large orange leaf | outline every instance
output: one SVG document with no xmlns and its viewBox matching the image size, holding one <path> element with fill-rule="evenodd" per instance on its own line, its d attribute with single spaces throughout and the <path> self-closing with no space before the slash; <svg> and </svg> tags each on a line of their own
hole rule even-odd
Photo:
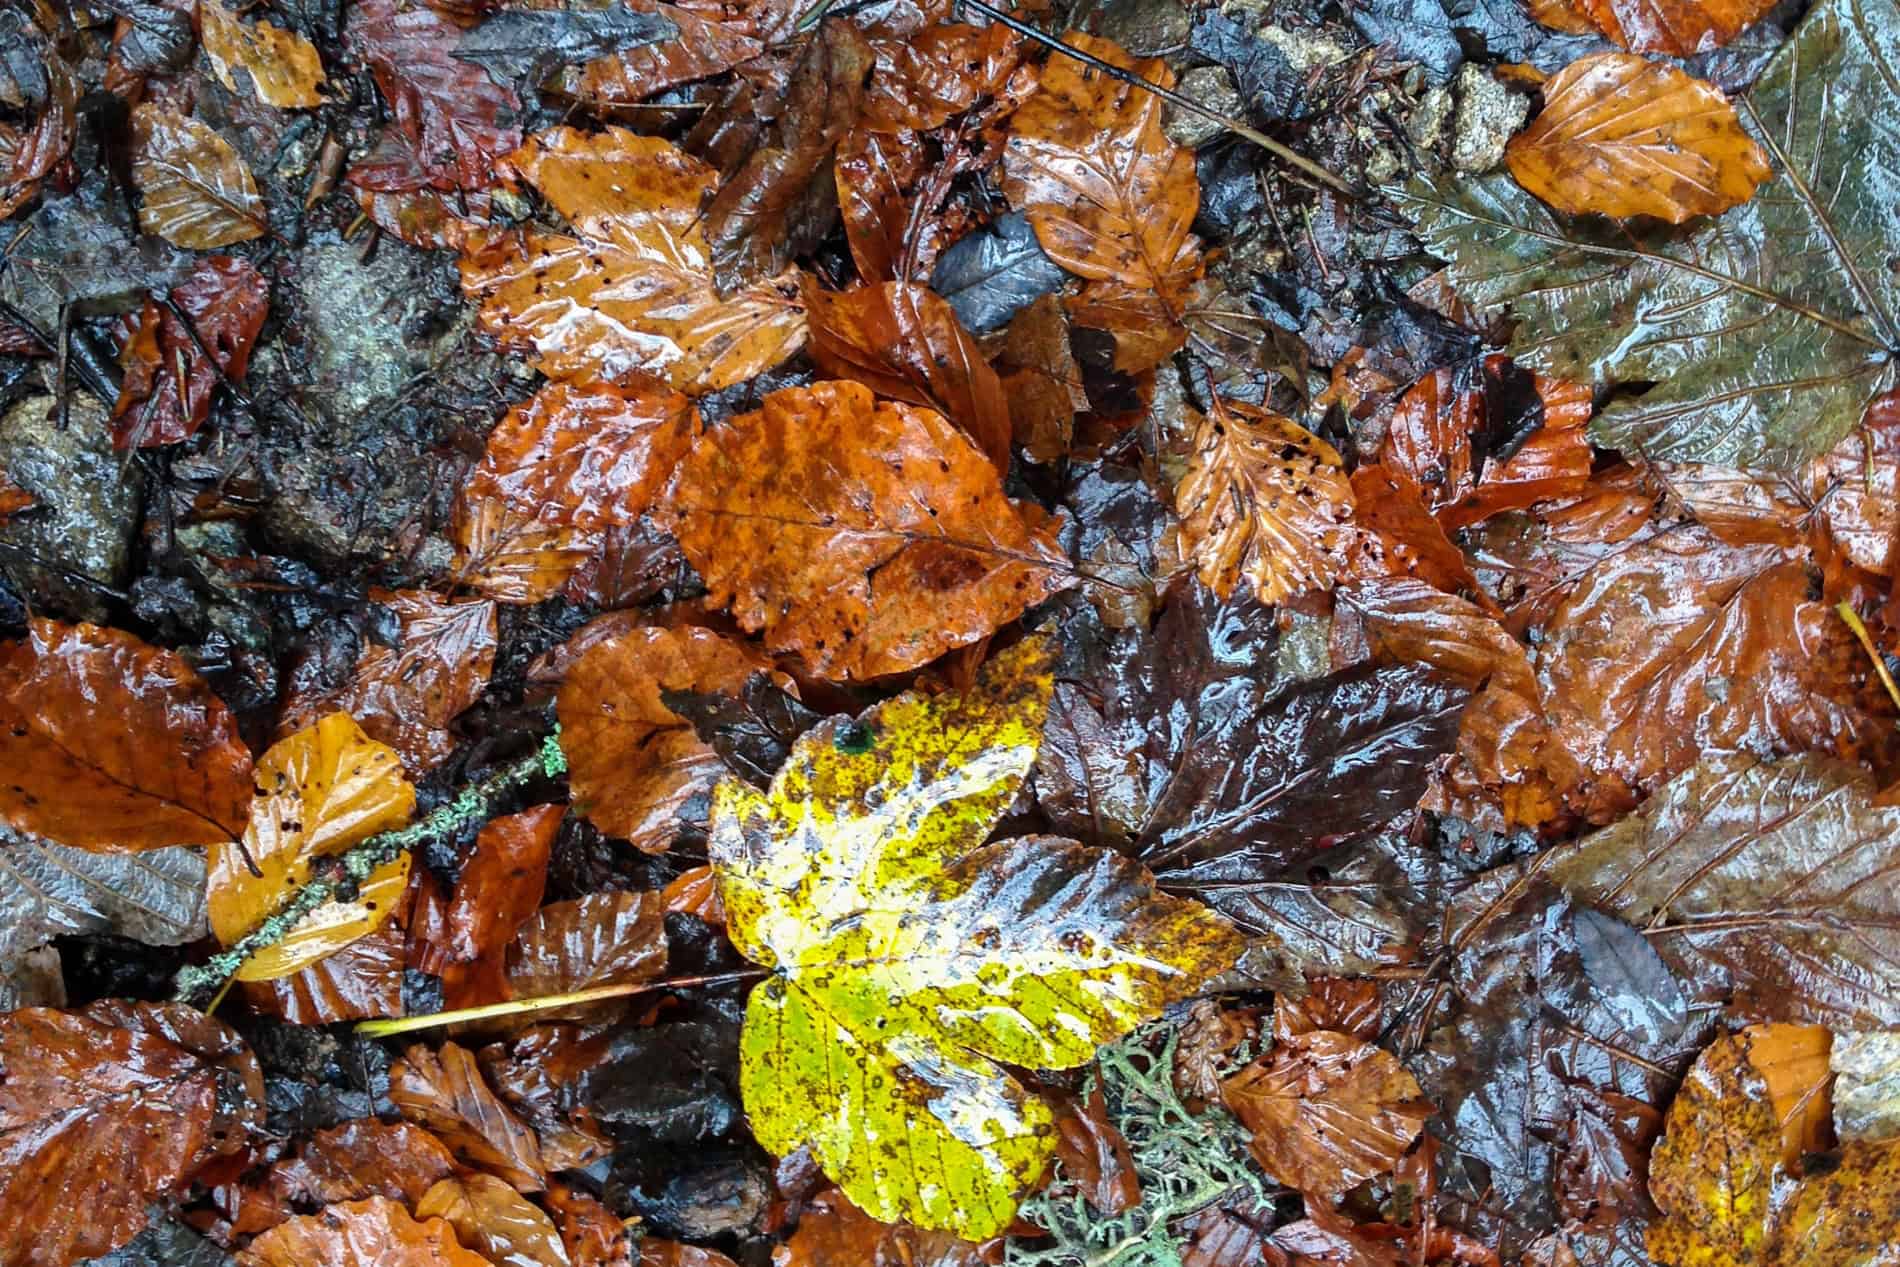
<svg viewBox="0 0 1900 1267">
<path fill-rule="evenodd" d="M 1506 161 L 1519 184 L 1556 209 L 1574 214 L 1596 213 L 1621 218 L 1650 216 L 1678 224 L 1697 216 L 1718 214 L 1748 199 L 1772 174 L 1765 150 L 1744 131 L 1733 106 L 1719 88 L 1670 65 L 1621 52 L 1592 55 L 1573 62 L 1544 84 L 1544 111 L 1506 147 Z"/>
<path fill-rule="evenodd" d="M 1687 57 L 1726 44 L 1774 7 L 1773 0 L 1577 0 L 1578 6 L 1609 39 L 1634 51 Z"/>
<path fill-rule="evenodd" d="M 294 1218 L 259 1235 L 237 1258 L 239 1267 L 419 1267 L 494 1267 L 487 1257 L 461 1246 L 448 1222 L 436 1217 L 418 1223 L 402 1205 L 381 1196 L 330 1206 L 315 1214 Z"/>
<path fill-rule="evenodd" d="M 86 624 L 70 626 L 36 617 L 22 641 L 0 644 L 0 794 L 0 819 L 17 829 L 72 846 L 98 850 L 138 850 L 182 844 L 212 844 L 234 838 L 243 823 L 250 790 L 251 760 L 229 711 L 198 675 L 174 653 L 147 645 L 128 633 Z"/>
<path fill-rule="evenodd" d="M 665 513 L 686 554 L 707 581 L 712 603 L 729 607 L 744 629 L 763 632 L 771 650 L 801 655 L 820 676 L 857 679 L 901 672 L 983 638 L 1071 581 L 1047 519 L 1034 507 L 1009 501 L 993 464 L 959 431 L 935 411 L 875 401 L 868 389 L 854 383 L 830 382 L 772 393 L 761 411 L 704 434 L 681 465 Z"/>
<path fill-rule="evenodd" d="M 403 776 L 396 752 L 370 739 L 346 713 L 335 713 L 273 745 L 256 766 L 257 792 L 242 842 L 222 841 L 211 850 L 207 880 L 208 912 L 212 933 L 229 945 L 273 914 L 310 877 L 314 859 L 341 852 L 369 836 L 404 825 L 414 809 L 415 790 Z M 237 973 L 240 980 L 263 981 L 288 975 L 375 930 L 393 912 L 407 885 L 410 858 L 406 853 L 372 872 L 351 900 L 329 902 L 307 915 L 287 936 L 251 957 Z"/>
<path fill-rule="evenodd" d="M 648 853 L 665 851 L 684 826 L 704 827 L 706 798 L 726 767 L 717 755 L 661 698 L 664 691 L 736 693 L 751 674 L 768 670 L 769 662 L 749 648 L 706 628 L 653 628 L 633 629 L 587 650 L 568 672 L 558 698 L 562 748 L 568 759 L 570 785 L 576 809 L 608 835 L 623 838 Z"/>
<path fill-rule="evenodd" d="M 529 402 L 510 411 L 489 436 L 484 456 L 461 490 L 453 524 L 462 581 L 501 602 L 529 605 L 552 597 L 587 564 L 607 552 L 613 531 L 633 526 L 650 507 L 698 428 L 698 416 L 685 398 L 659 386 L 555 383 L 543 387 Z"/>
<path fill-rule="evenodd" d="M 463 289 L 481 304 L 482 324 L 506 343 L 529 350 L 533 364 L 553 377 L 621 379 L 638 371 L 661 375 L 679 390 L 698 394 L 742 382 L 792 356 L 803 344 L 807 329 L 792 274 L 759 281 L 723 299 L 714 289 L 712 260 L 701 218 L 701 199 L 718 185 L 715 170 L 664 141 L 613 127 L 595 135 L 562 126 L 532 138 L 504 161 L 504 168 L 532 184 L 570 222 L 579 237 L 531 230 L 471 235 L 462 264 Z"/>
<path fill-rule="evenodd" d="M 255 1060 L 234 1032 L 187 1007 L 105 1000 L 73 1013 L 33 1007 L 0 1015 L 0 1266 L 58 1267 L 115 1250 L 145 1226 L 147 1205 L 180 1191 L 206 1163 L 249 1146 L 251 1132 L 263 1129 L 263 1080 Z"/>
<path fill-rule="evenodd" d="M 225 89 L 237 91 L 236 70 L 243 70 L 255 95 L 265 104 L 280 108 L 316 107 L 324 102 L 319 90 L 325 79 L 318 50 L 304 37 L 267 22 L 246 23 L 217 0 L 205 0 L 197 6 L 204 50 Z"/>
<path fill-rule="evenodd" d="M 1093 282 L 1087 308 L 1105 329 L 1153 335 L 1178 331 L 1188 292 L 1203 267 L 1199 243 L 1190 230 L 1200 205 L 1194 151 L 1175 146 L 1162 130 L 1164 104 L 1152 94 L 1088 70 L 1069 58 L 1049 62 L 1039 88 L 1013 116 L 1005 167 L 1007 194 L 1013 206 L 1026 212 L 1045 251 L 1061 266 Z M 1165 86 L 1173 86 L 1173 73 L 1159 59 L 1138 61 L 1110 41 L 1075 33 L 1068 38 L 1075 46 Z M 1152 346 L 1132 361 L 1118 357 L 1118 369 L 1133 371 L 1158 363 Z M 1145 329 L 1158 320 L 1162 331 Z"/>
</svg>

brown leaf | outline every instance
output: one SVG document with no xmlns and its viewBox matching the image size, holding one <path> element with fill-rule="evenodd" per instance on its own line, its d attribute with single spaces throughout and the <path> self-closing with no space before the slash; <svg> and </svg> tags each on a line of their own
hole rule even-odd
<svg viewBox="0 0 1900 1267">
<path fill-rule="evenodd" d="M 1594 411 L 1593 394 L 1589 386 L 1538 374 L 1533 378 L 1544 409 L 1544 424 L 1508 459 L 1487 461 L 1474 488 L 1438 507 L 1436 514 L 1448 532 L 1467 527 L 1498 514 L 1580 494 L 1588 485 L 1595 458 L 1585 431 Z"/>
<path fill-rule="evenodd" d="M 1102 1090 L 1096 1085 L 1085 1098 L 1066 1103 L 1058 1110 L 1056 1156 L 1065 1176 L 1097 1212 L 1105 1216 L 1121 1215 L 1141 1204 L 1142 1190 L 1129 1144 L 1110 1119 Z"/>
<path fill-rule="evenodd" d="M 1187 1099 L 1210 1103 L 1220 1101 L 1222 1076 L 1235 1064 L 1236 1052 L 1258 1036 L 1259 1016 L 1250 1010 L 1224 1009 L 1212 1000 L 1203 998 L 1193 1001 L 1178 1033 L 1173 1081 L 1178 1094 Z"/>
<path fill-rule="evenodd" d="M 32 128 L 23 135 L 12 134 L 11 129 L 0 129 L 0 171 L 5 177 L 0 183 L 0 220 L 9 217 L 37 194 L 41 181 L 71 154 L 78 134 L 78 102 L 82 93 L 79 78 L 57 54 L 44 60 L 48 93 Z"/>
<path fill-rule="evenodd" d="M 1350 478 L 1354 523 L 1365 531 L 1360 550 L 1363 556 L 1353 570 L 1361 574 L 1386 574 L 1420 579 L 1445 592 L 1476 595 L 1480 602 L 1489 602 L 1475 579 L 1464 556 L 1426 506 L 1421 489 L 1400 471 L 1377 463 L 1364 463 L 1354 470 Z"/>
<path fill-rule="evenodd" d="M 170 292 L 170 299 L 185 315 L 186 321 L 147 297 L 135 334 L 123 353 L 124 375 L 120 395 L 112 410 L 113 442 L 117 448 L 149 447 L 179 442 L 195 433 L 208 416 L 219 381 L 243 382 L 251 351 L 268 311 L 268 283 L 249 261 L 215 255 L 200 261 L 194 272 Z"/>
<path fill-rule="evenodd" d="M 1298 1000 L 1283 993 L 1274 998 L 1273 1033 L 1276 1044 L 1285 1044 L 1300 1035 L 1320 1030 L 1334 1031 L 1368 1042 L 1376 1040 L 1381 1028 L 1381 1009 L 1377 983 L 1365 978 L 1321 977 L 1308 981 L 1308 994 Z"/>
<path fill-rule="evenodd" d="M 215 73 L 228 90 L 238 91 L 234 68 L 245 70 L 254 94 L 266 105 L 282 108 L 314 107 L 324 103 L 318 89 L 325 79 L 317 49 L 304 37 L 266 22 L 244 23 L 218 0 L 199 0 L 198 9 L 203 47 Z"/>
<path fill-rule="evenodd" d="M 362 212 L 383 231 L 408 244 L 428 250 L 463 250 L 473 235 L 487 226 L 488 194 L 480 192 L 467 193 L 458 198 L 433 189 L 398 191 L 375 191 L 356 187 L 353 193 Z"/>
<path fill-rule="evenodd" d="M 516 998 L 528 998 L 573 992 L 596 986 L 649 980 L 666 971 L 665 905 L 657 892 L 598 893 L 544 907 L 521 930 L 509 955 L 508 983 Z M 612 1001 L 535 1014 L 537 1022 L 566 1019 L 595 1023 L 624 1012 L 624 1003 Z"/>
<path fill-rule="evenodd" d="M 30 508 L 37 503 L 33 495 L 18 487 L 4 473 L 0 473 L 0 525 L 10 517 Z"/>
<path fill-rule="evenodd" d="M 431 1187 L 414 1206 L 419 1219 L 443 1218 L 455 1232 L 455 1240 L 477 1251 L 494 1267 L 569 1267 L 566 1252 L 552 1219 L 501 1179 L 483 1173 L 444 1178 Z"/>
<path fill-rule="evenodd" d="M 924 287 L 894 281 L 843 292 L 825 292 L 809 276 L 800 283 L 811 328 L 811 356 L 823 373 L 860 382 L 880 396 L 934 409 L 959 426 L 1005 475 L 1008 471 L 1011 434 L 1010 414 L 998 377 L 946 301 Z"/>
<path fill-rule="evenodd" d="M 390 1100 L 405 1117 L 423 1126 L 440 1138 L 463 1164 L 498 1175 L 522 1192 L 541 1190 L 546 1171 L 540 1147 L 533 1132 L 490 1090 L 472 1054 L 454 1042 L 445 1042 L 438 1053 L 416 1044 L 390 1068 Z"/>
<path fill-rule="evenodd" d="M 1006 110 L 1033 88 L 1037 77 L 1030 71 L 1022 71 L 1024 44 L 1020 35 L 999 23 L 980 26 L 943 21 L 902 39 L 881 38 L 874 41 L 876 62 L 865 104 L 863 127 L 879 132 L 932 131 L 986 101 L 1001 102 Z"/>
<path fill-rule="evenodd" d="M 867 389 L 853 383 L 829 382 L 771 393 L 761 410 L 704 435 L 680 466 L 666 508 L 668 523 L 708 585 L 712 604 L 730 607 L 742 629 L 764 632 L 768 649 L 802 656 L 814 674 L 861 680 L 917 667 L 956 647 L 977 642 L 1069 582 L 1059 547 L 1039 510 L 1006 499 L 996 469 L 963 435 L 932 410 L 875 402 Z"/>
<path fill-rule="evenodd" d="M 552 803 L 495 819 L 482 828 L 471 854 L 464 862 L 452 896 L 443 899 L 432 893 L 413 925 L 408 962 L 416 969 L 443 978 L 443 1007 L 451 1009 L 503 1001 L 507 996 L 504 974 L 506 950 L 523 924 L 532 917 L 543 896 L 550 850 L 564 816 L 564 807 Z"/>
<path fill-rule="evenodd" d="M 230 143 L 206 124 L 148 101 L 132 110 L 133 180 L 142 196 L 139 218 L 141 229 L 187 249 L 208 250 L 256 238 L 268 231 L 264 206 L 251 173 Z"/>
<path fill-rule="evenodd" d="M 439 1180 L 455 1172 L 455 1161 L 445 1145 L 434 1136 L 409 1122 L 386 1123 L 367 1117 L 318 1131 L 300 1146 L 296 1155 L 278 1162 L 271 1171 L 271 1186 L 294 1200 L 326 1205 L 378 1196 L 411 1205 Z"/>
<path fill-rule="evenodd" d="M 180 1192 L 206 1163 L 245 1148 L 263 1127 L 264 1081 L 254 1058 L 232 1030 L 182 1005 L 102 1001 L 73 1012 L 31 1008 L 0 1014 L 0 1262 L 9 1267 L 57 1267 L 106 1253 L 130 1241 L 147 1222 L 147 1205 Z"/>
<path fill-rule="evenodd" d="M 1506 149 L 1506 161 L 1519 184 L 1555 209 L 1572 214 L 1599 214 L 1621 218 L 1649 216 L 1679 224 L 1698 216 L 1715 215 L 1747 200 L 1773 174 L 1765 150 L 1744 131 L 1734 109 L 1720 89 L 1673 66 L 1621 52 L 1591 55 L 1570 64 L 1544 84 L 1545 107 L 1530 126 L 1513 138 Z"/>
<path fill-rule="evenodd" d="M 1049 465 L 1069 455 L 1076 415 L 1090 407 L 1072 351 L 1069 324 L 1060 298 L 1047 294 L 1017 313 L 1009 322 L 998 361 L 1004 395 L 1008 403 L 1014 440 L 1031 461 Z"/>
<path fill-rule="evenodd" d="M 698 866 L 685 871 L 668 883 L 661 893 L 667 912 L 691 914 L 714 927 L 723 927 L 726 921 L 715 874 L 710 866 Z"/>
<path fill-rule="evenodd" d="M 575 808 L 604 832 L 651 854 L 666 851 L 683 828 L 704 831 L 707 799 L 714 783 L 726 772 L 723 761 L 660 698 L 665 691 L 735 694 L 751 674 L 769 669 L 770 663 L 750 648 L 705 628 L 636 628 L 587 650 L 567 673 L 557 701 Z"/>
<path fill-rule="evenodd" d="M 244 822 L 250 794 L 251 759 L 224 704 L 181 658 L 123 632 L 86 624 L 69 626 L 36 617 L 23 641 L 0 643 L 0 770 L 0 818 L 13 827 L 67 845 L 110 852 L 230 841 Z"/>
<path fill-rule="evenodd" d="M 410 1267 L 494 1267 L 482 1255 L 461 1247 L 448 1223 L 438 1218 L 418 1223 L 401 1205 L 380 1196 L 366 1200 L 333 1205 L 313 1215 L 292 1219 L 258 1236 L 237 1258 L 239 1267 Z"/>
<path fill-rule="evenodd" d="M 1829 1063 L 1834 1037 L 1826 1027 L 1780 1024 L 1749 1028 L 1749 1062 L 1762 1078 L 1773 1113 L 1781 1132 L 1781 1165 L 1793 1169 L 1806 1155 L 1826 1152 L 1835 1145 L 1831 1095 L 1834 1075 Z"/>
<path fill-rule="evenodd" d="M 602 383 L 579 385 L 555 382 L 544 386 L 529 402 L 510 411 L 489 436 L 484 456 L 461 490 L 454 521 L 459 573 L 464 582 L 501 602 L 530 605 L 554 595 L 591 561 L 607 554 L 614 530 L 632 527 L 649 509 L 699 427 L 698 416 L 684 396 L 649 384 L 624 388 Z"/>
<path fill-rule="evenodd" d="M 298 729 L 333 711 L 348 712 L 369 736 L 397 750 L 409 775 L 419 778 L 448 757 L 455 745 L 448 728 L 453 719 L 479 699 L 488 683 L 497 644 L 496 605 L 486 600 L 448 600 L 423 590 L 391 591 L 371 590 L 370 599 L 392 613 L 399 623 L 398 641 L 393 647 L 366 639 L 349 682 L 333 692 L 292 698 L 279 722 L 279 735 Z"/>
<path fill-rule="evenodd" d="M 600 1201 L 557 1180 L 551 1181 L 543 1198 L 556 1220 L 571 1267 L 632 1267 L 632 1237 L 627 1223 L 615 1217 Z M 655 1242 L 650 1238 L 642 1238 L 642 1249 Z"/>
<path fill-rule="evenodd" d="M 1391 1169 L 1419 1133 L 1433 1108 L 1421 1099 L 1419 1085 L 1391 1054 L 1347 1034 L 1320 1030 L 1292 1036 L 1253 1065 L 1223 1083 L 1225 1103 L 1252 1132 L 1251 1151 L 1271 1178 L 1310 1194 L 1332 1197 Z"/>
<path fill-rule="evenodd" d="M 251 1007 L 297 1025 L 315 1025 L 402 1015 L 406 948 L 401 909 L 409 894 L 397 891 L 394 899 L 397 909 L 379 926 L 287 976 L 241 983 Z M 384 891 L 396 888 L 392 879 Z"/>
<path fill-rule="evenodd" d="M 676 38 L 638 45 L 588 62 L 584 66 L 564 68 L 556 82 L 562 93 L 602 103 L 634 103 L 675 85 L 716 75 L 760 56 L 768 44 L 788 34 L 788 20 L 797 16 L 793 7 L 776 0 L 685 0 L 677 5 L 652 0 L 624 0 L 630 13 L 658 15 L 671 22 L 678 31 Z"/>
<path fill-rule="evenodd" d="M 1202 264 L 1199 242 L 1190 231 L 1200 204 L 1194 152 L 1171 144 L 1162 130 L 1163 103 L 1151 93 L 1088 70 L 1072 59 L 1056 58 L 1047 65 L 1039 88 L 1012 117 L 1004 184 L 1012 206 L 1027 213 L 1044 250 L 1062 267 L 1097 284 L 1084 322 L 1111 330 L 1140 330 L 1143 312 L 1171 339 Z M 1168 88 L 1174 84 L 1173 72 L 1160 60 L 1138 61 L 1110 41 L 1076 33 L 1068 38 L 1073 45 Z M 1155 364 L 1162 341 L 1138 355 L 1117 358 L 1117 368 L 1128 373 Z M 1119 307 L 1125 316 L 1109 317 Z"/>
<path fill-rule="evenodd" d="M 906 248 L 917 245 L 910 236 L 911 204 L 907 192 L 927 167 L 920 137 L 914 133 L 884 133 L 865 130 L 850 134 L 839 143 L 833 164 L 841 217 L 852 256 L 861 278 L 868 282 L 909 281 L 904 265 Z M 919 257 L 919 270 L 929 267 Z"/>
<path fill-rule="evenodd" d="M 1771 0 L 1577 0 L 1578 6 L 1605 36 L 1621 46 L 1635 51 L 1685 57 L 1726 44 L 1774 7 Z"/>
<path fill-rule="evenodd" d="M 677 1242 L 648 1237 L 640 1241 L 640 1267 L 737 1267 L 733 1260 L 718 1251 Z"/>
<path fill-rule="evenodd" d="M 775 1267 L 983 1267 L 1000 1259 L 1001 1239 L 977 1244 L 905 1224 L 885 1224 L 861 1212 L 835 1187 L 819 1194 L 800 1217 L 798 1228 L 775 1260 Z"/>
<path fill-rule="evenodd" d="M 698 394 L 742 382 L 796 354 L 806 338 L 805 318 L 789 275 L 763 280 L 723 299 L 715 291 L 701 200 L 717 183 L 714 170 L 664 141 L 613 128 L 596 135 L 560 127 L 532 138 L 507 159 L 506 167 L 534 185 L 581 234 L 577 237 L 530 230 L 474 235 L 462 263 L 463 290 L 480 303 L 482 324 L 505 343 L 530 350 L 532 363 L 553 377 L 621 380 L 638 371 L 663 375 L 676 389 Z"/>
</svg>

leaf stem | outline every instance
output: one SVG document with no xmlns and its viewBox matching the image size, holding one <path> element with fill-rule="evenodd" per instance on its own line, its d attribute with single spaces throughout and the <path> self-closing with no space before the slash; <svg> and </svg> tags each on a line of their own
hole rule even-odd
<svg viewBox="0 0 1900 1267">
<path fill-rule="evenodd" d="M 211 957 L 204 965 L 182 967 L 175 978 L 174 1001 L 192 1004 L 218 990 L 256 953 L 282 940 L 311 912 L 365 881 L 372 872 L 426 841 L 452 834 L 474 818 L 487 818 L 504 798 L 537 778 L 555 778 L 567 769 L 556 727 L 536 750 L 463 790 L 455 799 L 410 826 L 374 835 L 341 853 L 313 860 L 311 879 L 296 890 L 285 904 L 231 946 Z"/>
<path fill-rule="evenodd" d="M 1855 635 L 1870 660 L 1879 679 L 1896 705 L 1900 707 L 1900 688 L 1896 684 L 1871 637 L 1870 633 L 1858 614 L 1846 599 L 1837 603 L 1836 612 Z"/>
<path fill-rule="evenodd" d="M 356 1033 L 368 1038 L 381 1038 L 440 1026 L 512 1016 L 658 991 L 759 979 L 771 974 L 766 969 L 754 968 L 716 974 L 643 982 L 623 983 L 592 987 L 576 991 L 413 1016 L 363 1021 L 356 1026 Z"/>
</svg>

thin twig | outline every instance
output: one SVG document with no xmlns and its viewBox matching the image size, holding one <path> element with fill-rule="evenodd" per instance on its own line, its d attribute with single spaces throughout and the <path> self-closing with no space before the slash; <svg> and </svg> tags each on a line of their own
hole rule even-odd
<svg viewBox="0 0 1900 1267">
<path fill-rule="evenodd" d="M 367 1038 L 382 1038 L 404 1033 L 450 1025 L 520 1015 L 647 993 L 760 979 L 770 974 L 768 969 L 756 968 L 699 976 L 598 986 L 571 992 L 405 1017 L 363 1021 L 356 1026 L 356 1033 Z"/>
</svg>

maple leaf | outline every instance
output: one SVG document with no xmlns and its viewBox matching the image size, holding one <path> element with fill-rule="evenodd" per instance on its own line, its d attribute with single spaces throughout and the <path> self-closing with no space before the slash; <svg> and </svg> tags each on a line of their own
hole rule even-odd
<svg viewBox="0 0 1900 1267">
<path fill-rule="evenodd" d="M 58 1267 L 119 1248 L 145 1226 L 147 1204 L 178 1192 L 210 1161 L 243 1150 L 263 1127 L 264 1083 L 255 1059 L 233 1031 L 187 1007 L 104 1000 L 73 1012 L 33 1008 L 0 1014 L 0 1263 L 7 1267 Z M 83 1192 L 86 1200 L 77 1206 L 68 1198 Z"/>
<path fill-rule="evenodd" d="M 450 1223 L 438 1217 L 417 1222 L 401 1204 L 379 1196 L 364 1200 L 333 1205 L 316 1214 L 295 1217 L 257 1236 L 237 1257 L 238 1267 L 307 1267 L 318 1262 L 328 1267 L 493 1267 L 489 1259 L 460 1245 Z"/>
<path fill-rule="evenodd" d="M 531 349 L 533 363 L 552 377 L 621 379 L 637 370 L 662 375 L 677 389 L 697 394 L 740 383 L 794 355 L 806 338 L 805 316 L 790 275 L 758 281 L 723 299 L 716 291 L 701 201 L 718 184 L 715 170 L 666 142 L 613 127 L 594 135 L 563 127 L 536 135 L 506 159 L 505 169 L 528 181 L 569 221 L 580 237 L 529 230 L 471 235 L 462 262 L 463 289 L 480 304 L 483 325 L 506 343 Z"/>
<path fill-rule="evenodd" d="M 0 815 L 9 825 L 62 844 L 98 850 L 134 850 L 228 841 L 244 820 L 252 760 L 225 705 L 181 658 L 120 631 L 85 624 L 70 626 L 35 617 L 24 640 L 0 644 L 0 769 Z"/>
<path fill-rule="evenodd" d="M 1145 871 L 1125 859 L 1047 836 L 981 844 L 1014 799 L 1034 760 L 1051 687 L 1046 647 L 1032 640 L 990 661 L 971 691 L 898 697 L 854 719 L 830 718 L 802 736 L 767 794 L 730 779 L 716 790 L 711 847 L 734 945 L 774 974 L 750 994 L 741 1045 L 741 1088 L 756 1136 L 778 1154 L 805 1146 L 856 1205 L 872 1215 L 981 1239 L 1009 1225 L 1019 1195 L 1041 1172 L 1054 1149 L 1054 1111 L 999 1067 L 1070 1068 L 1230 963 L 1241 945 L 1233 931 L 1195 903 L 1155 895 Z"/>
<path fill-rule="evenodd" d="M 318 50 L 304 37 L 266 22 L 244 23 L 218 0 L 200 0 L 197 7 L 205 52 L 220 81 L 228 90 L 238 90 L 234 70 L 243 69 L 258 100 L 278 108 L 316 107 L 324 101 L 318 90 L 325 80 Z"/>
<path fill-rule="evenodd" d="M 1010 502 L 994 465 L 959 431 L 934 411 L 877 401 L 856 383 L 826 382 L 767 395 L 762 409 L 702 435 L 679 467 L 664 510 L 666 522 L 709 588 L 712 605 L 729 607 L 742 629 L 764 632 L 769 650 L 799 654 L 821 676 L 861 679 L 917 668 L 953 648 L 979 641 L 1067 583 L 1066 564 L 1044 515 L 1032 504 Z"/>
<path fill-rule="evenodd" d="M 147 101 L 132 111 L 133 179 L 142 196 L 139 217 L 140 228 L 188 249 L 207 250 L 257 238 L 267 231 L 264 205 L 251 172 L 229 142 L 205 123 Z"/>
<path fill-rule="evenodd" d="M 242 841 L 221 841 L 211 851 L 207 884 L 211 931 L 227 944 L 237 941 L 274 913 L 311 876 L 313 861 L 407 822 L 414 808 L 415 790 L 403 777 L 396 752 L 370 739 L 346 713 L 334 713 L 274 744 L 258 762 L 253 775 L 258 789 Z M 309 914 L 281 939 L 249 958 L 236 974 L 241 981 L 265 981 L 286 976 L 374 931 L 392 913 L 408 882 L 410 859 L 406 852 L 370 873 L 352 899 L 329 902 Z"/>
<path fill-rule="evenodd" d="M 1595 213 L 1624 218 L 1647 215 L 1679 224 L 1696 216 L 1717 214 L 1747 200 L 1772 173 L 1766 153 L 1742 128 L 1733 107 L 1719 89 L 1676 68 L 1627 53 L 1603 53 L 1574 61 L 1543 85 L 1545 109 L 1506 146 L 1506 161 L 1518 183 L 1556 209 L 1574 214 Z"/>
<path fill-rule="evenodd" d="M 1664 459 L 1792 469 L 1828 451 L 1859 422 L 1866 401 L 1895 383 L 1900 329 L 1900 278 L 1883 263 L 1900 234 L 1900 213 L 1881 174 L 1900 167 L 1900 131 L 1888 125 L 1900 105 L 1900 67 L 1892 50 L 1900 22 L 1893 0 L 1826 0 L 1816 4 L 1738 106 L 1742 121 L 1767 150 L 1777 173 L 1749 202 L 1692 232 L 1611 230 L 1554 215 L 1504 177 L 1415 186 L 1403 195 L 1430 250 L 1449 261 L 1453 284 L 1476 304 L 1509 307 L 1521 321 L 1512 346 L 1516 359 L 1563 378 L 1600 384 L 1653 383 L 1646 393 L 1613 399 L 1592 427 L 1599 444 Z"/>
</svg>

